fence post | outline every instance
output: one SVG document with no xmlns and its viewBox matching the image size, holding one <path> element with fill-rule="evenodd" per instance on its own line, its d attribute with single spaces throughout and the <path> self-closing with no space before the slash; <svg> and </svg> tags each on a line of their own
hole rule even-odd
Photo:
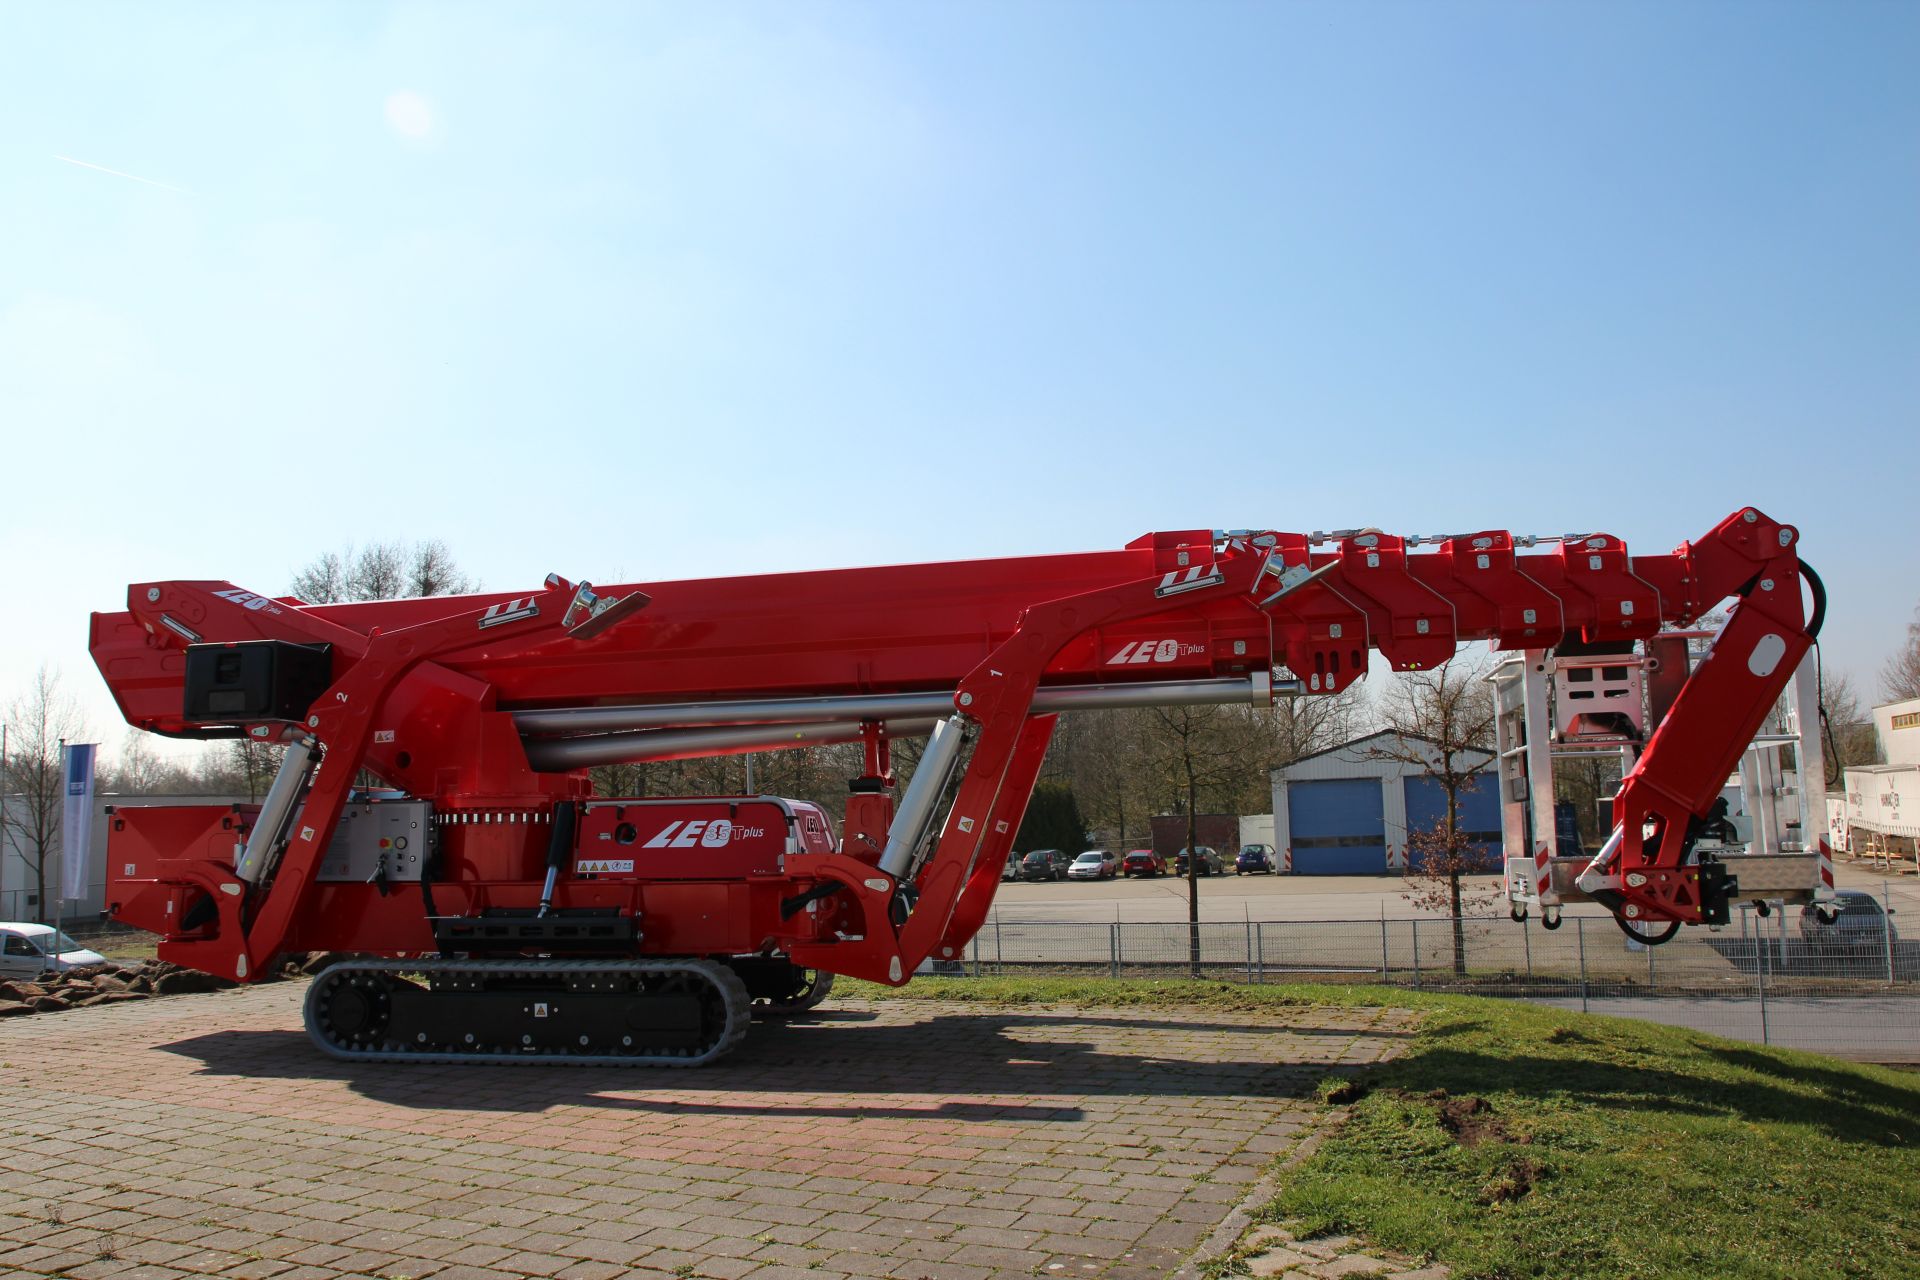
<svg viewBox="0 0 1920 1280">
<path fill-rule="evenodd" d="M 1576 917 L 1576 933 L 1578 945 L 1581 992 L 1581 1009 L 1583 1013 L 1589 1012 L 1589 989 L 1584 932 L 1584 917 Z"/>
<path fill-rule="evenodd" d="M 1380 922 L 1381 942 L 1381 978 L 1383 985 L 1388 982 L 1389 974 L 1388 925 L 1383 915 Z"/>
<path fill-rule="evenodd" d="M 1416 991 L 1421 989 L 1421 978 L 1420 955 L 1418 939 L 1418 919 L 1414 919 L 1411 923 L 1414 983 Z"/>
<path fill-rule="evenodd" d="M 1887 888 L 1887 882 L 1883 879 L 1883 944 L 1887 984 L 1892 987 L 1895 979 L 1894 954 L 1890 899 Z"/>
<path fill-rule="evenodd" d="M 1247 975 L 1247 980 L 1250 985 L 1253 981 L 1254 948 L 1253 943 L 1253 927 L 1250 920 L 1245 920 L 1246 944 L 1244 950 Z"/>
<path fill-rule="evenodd" d="M 1531 945 L 1530 941 L 1532 917 L 1530 913 L 1522 922 L 1523 930 L 1523 942 L 1527 975 L 1529 983 L 1533 980 L 1533 971 L 1531 959 Z"/>
<path fill-rule="evenodd" d="M 1658 947 L 1651 945 L 1647 945 L 1647 985 L 1650 990 L 1655 984 L 1655 957 Z"/>
<path fill-rule="evenodd" d="M 971 942 L 974 973 L 975 979 L 982 977 L 979 936 L 977 930 Z"/>
<path fill-rule="evenodd" d="M 994 918 L 994 923 L 996 942 L 996 976 L 1004 976 L 1004 959 L 1000 918 L 996 910 Z"/>
<path fill-rule="evenodd" d="M 1758 949 L 1760 963 L 1758 969 L 1759 1004 L 1763 1044 L 1771 1044 L 1767 999 L 1767 972 L 1769 964 L 1769 949 L 1764 944 L 1764 938 L 1763 943 Z"/>
<path fill-rule="evenodd" d="M 1264 985 L 1264 922 L 1254 925 L 1255 949 L 1257 980 Z"/>
<path fill-rule="evenodd" d="M 1110 939 L 1110 977 L 1118 980 L 1120 969 L 1120 947 L 1119 936 L 1120 926 L 1117 921 L 1109 925 Z"/>
</svg>

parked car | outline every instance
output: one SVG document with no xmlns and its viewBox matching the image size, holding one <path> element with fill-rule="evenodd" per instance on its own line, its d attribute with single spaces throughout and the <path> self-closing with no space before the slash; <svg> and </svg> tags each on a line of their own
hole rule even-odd
<svg viewBox="0 0 1920 1280">
<path fill-rule="evenodd" d="M 1235 874 L 1272 873 L 1276 870 L 1276 862 L 1272 846 L 1258 843 L 1243 845 L 1236 858 Z"/>
<path fill-rule="evenodd" d="M 1198 861 L 1195 874 L 1204 876 L 1224 873 L 1224 864 L 1218 852 L 1211 847 L 1201 846 L 1197 848 Z M 1189 849 L 1182 849 L 1175 855 L 1174 866 L 1174 874 L 1182 876 L 1187 874 Z"/>
<path fill-rule="evenodd" d="M 1157 853 L 1150 849 L 1135 849 L 1127 853 L 1121 866 L 1124 876 L 1158 877 L 1167 874 L 1167 866 L 1165 860 Z"/>
<path fill-rule="evenodd" d="M 1059 849 L 1032 850 L 1023 856 L 1020 866 L 1020 879 L 1024 881 L 1055 881 L 1064 879 L 1073 861 L 1072 856 Z"/>
<path fill-rule="evenodd" d="M 1014 854 L 1009 854 L 1005 862 L 1001 878 L 1002 882 L 1017 881 L 1020 877 L 1020 855 Z"/>
<path fill-rule="evenodd" d="M 0 922 L 0 977 L 14 978 L 18 977 L 31 978 L 47 972 L 103 963 L 105 958 L 96 952 L 84 948 L 65 935 L 44 924 Z"/>
<path fill-rule="evenodd" d="M 1836 891 L 1833 904 L 1836 913 L 1830 923 L 1822 920 L 1815 906 L 1810 904 L 1802 908 L 1799 919 L 1799 931 L 1803 941 L 1812 944 L 1850 948 L 1881 948 L 1898 942 L 1897 930 L 1889 917 L 1894 912 L 1884 907 L 1880 900 L 1871 893 L 1857 890 Z"/>
<path fill-rule="evenodd" d="M 1113 852 L 1102 850 L 1090 850 L 1080 854 L 1069 867 L 1067 875 L 1072 879 L 1113 879 L 1119 874 L 1119 859 Z"/>
</svg>

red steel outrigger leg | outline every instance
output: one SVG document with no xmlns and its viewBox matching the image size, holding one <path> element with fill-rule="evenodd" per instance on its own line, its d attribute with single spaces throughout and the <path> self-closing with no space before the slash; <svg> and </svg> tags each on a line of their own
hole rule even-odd
<svg viewBox="0 0 1920 1280">
<path fill-rule="evenodd" d="M 1725 924 L 1739 884 L 1717 859 L 1689 862 L 1697 828 L 1814 641 L 1824 616 L 1824 590 L 1808 569 L 1815 600 L 1812 619 L 1803 616 L 1797 531 L 1749 511 L 1723 524 L 1705 545 L 1691 548 L 1699 587 L 1710 593 L 1728 572 L 1744 577 L 1733 614 L 1684 688 L 1614 799 L 1614 833 L 1577 880 L 1581 888 L 1612 911 L 1622 926 L 1669 924 L 1662 933 L 1634 935 L 1653 943 L 1668 941 L 1682 923 Z"/>
<path fill-rule="evenodd" d="M 163 882 L 193 885 L 205 891 L 217 911 L 218 927 L 211 937 L 162 940 L 162 958 L 205 972 L 244 981 L 264 973 L 283 947 L 332 837 L 374 735 L 375 714 L 398 683 L 415 667 L 445 653 L 474 646 L 477 632 L 491 647 L 513 650 L 575 622 L 582 595 L 591 605 L 592 595 L 555 576 L 545 590 L 512 602 L 464 612 L 394 631 L 369 633 L 348 668 L 314 704 L 270 792 L 257 829 L 258 852 L 252 844 L 233 871 L 209 860 L 169 859 L 159 862 L 156 876 Z M 299 793 L 310 770 L 314 780 L 302 803 Z"/>
</svg>

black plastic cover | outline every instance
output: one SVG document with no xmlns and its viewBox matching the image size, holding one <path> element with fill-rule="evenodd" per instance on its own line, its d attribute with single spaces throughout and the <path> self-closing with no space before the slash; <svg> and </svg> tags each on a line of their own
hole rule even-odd
<svg viewBox="0 0 1920 1280">
<path fill-rule="evenodd" d="M 192 722 L 304 721 L 311 707 L 332 683 L 331 645 L 300 645 L 278 640 L 191 644 L 186 649 L 183 717 Z"/>
</svg>

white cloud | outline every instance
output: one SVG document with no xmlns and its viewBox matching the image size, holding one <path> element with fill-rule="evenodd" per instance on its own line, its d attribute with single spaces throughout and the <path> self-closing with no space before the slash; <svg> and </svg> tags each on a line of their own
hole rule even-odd
<svg viewBox="0 0 1920 1280">
<path fill-rule="evenodd" d="M 390 94 L 384 101 L 384 113 L 389 126 L 404 138 L 419 141 L 428 140 L 437 134 L 438 122 L 433 108 L 426 98 L 416 92 L 403 90 Z"/>
</svg>

